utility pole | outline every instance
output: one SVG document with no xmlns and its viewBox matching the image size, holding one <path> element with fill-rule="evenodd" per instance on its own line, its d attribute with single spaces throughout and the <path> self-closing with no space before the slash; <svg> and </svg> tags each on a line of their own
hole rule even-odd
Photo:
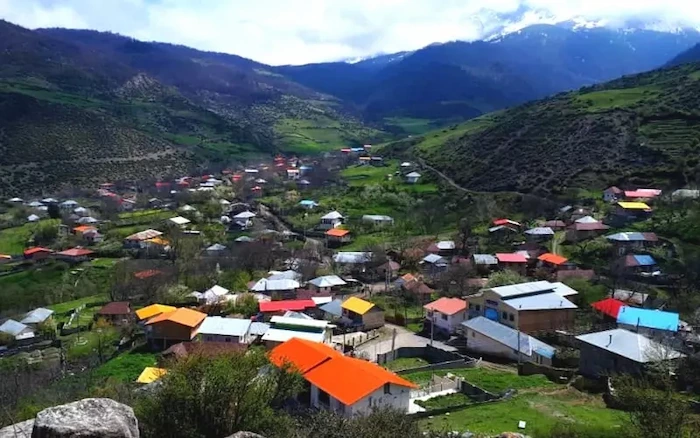
<svg viewBox="0 0 700 438">
<path fill-rule="evenodd" d="M 520 373 L 521 361 L 521 334 L 519 320 L 521 305 L 518 309 L 517 333 L 518 343 L 517 351 L 518 363 L 518 370 Z"/>
<path fill-rule="evenodd" d="M 430 344 L 431 348 L 433 346 L 434 334 L 434 313 L 433 313 L 430 318 L 431 324 Z"/>
</svg>

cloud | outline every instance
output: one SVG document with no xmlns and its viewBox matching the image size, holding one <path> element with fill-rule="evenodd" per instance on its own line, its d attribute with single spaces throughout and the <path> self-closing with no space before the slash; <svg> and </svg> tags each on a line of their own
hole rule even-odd
<svg viewBox="0 0 700 438">
<path fill-rule="evenodd" d="M 620 26 L 632 19 L 652 22 L 656 26 L 685 26 L 700 27 L 700 3 L 684 0 L 497 0 L 300 0 L 119 0 L 0 0 L 0 17 L 29 28 L 46 27 L 86 28 L 115 32 L 141 39 L 163 41 L 188 45 L 201 49 L 226 52 L 273 64 L 297 64 L 364 57 L 375 54 L 417 49 L 435 42 L 478 39 L 504 28 L 511 30 L 530 24 L 580 18 Z"/>
</svg>

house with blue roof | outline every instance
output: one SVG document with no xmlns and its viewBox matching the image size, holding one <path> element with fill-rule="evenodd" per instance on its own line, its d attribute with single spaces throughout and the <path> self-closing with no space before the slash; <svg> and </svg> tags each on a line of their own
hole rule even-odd
<svg viewBox="0 0 700 438">
<path fill-rule="evenodd" d="M 530 362 L 551 367 L 553 358 L 556 352 L 555 348 L 531 336 L 484 317 L 480 316 L 461 323 L 461 332 L 466 341 L 466 348 L 471 352 L 504 358 L 509 360 L 518 361 L 518 351 L 520 351 L 520 361 Z"/>
<path fill-rule="evenodd" d="M 624 306 L 620 308 L 617 319 L 618 327 L 623 328 L 639 333 L 654 335 L 656 334 L 667 335 L 677 332 L 679 327 L 680 321 L 678 313 L 632 307 L 628 306 Z"/>
<path fill-rule="evenodd" d="M 619 269 L 626 275 L 631 276 L 653 277 L 661 275 L 661 272 L 655 259 L 651 255 L 639 254 L 628 254 L 619 259 L 617 264 Z"/>
<path fill-rule="evenodd" d="M 310 210 L 315 208 L 319 206 L 320 205 L 316 202 L 312 200 L 303 200 L 299 202 L 299 205 L 302 207 Z"/>
</svg>

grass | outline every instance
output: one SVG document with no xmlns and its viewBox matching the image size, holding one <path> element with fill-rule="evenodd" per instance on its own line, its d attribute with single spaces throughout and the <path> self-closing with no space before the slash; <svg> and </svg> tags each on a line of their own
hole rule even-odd
<svg viewBox="0 0 700 438">
<path fill-rule="evenodd" d="M 436 129 L 436 121 L 430 119 L 426 119 L 403 117 L 390 117 L 384 119 L 385 125 L 397 127 L 404 131 L 405 134 L 412 135 L 418 135 Z"/>
<path fill-rule="evenodd" d="M 94 295 L 91 296 L 56 304 L 48 306 L 49 309 L 53 310 L 57 313 L 64 313 L 74 309 L 84 304 L 86 305 L 97 302 L 102 302 L 108 300 L 108 297 L 105 295 Z"/>
<path fill-rule="evenodd" d="M 389 362 L 385 364 L 385 368 L 393 371 L 397 371 L 428 365 L 428 362 L 424 359 L 416 357 L 412 357 L 408 358 L 399 358 L 395 360 Z"/>
<path fill-rule="evenodd" d="M 34 233 L 41 225 L 54 223 L 56 226 L 61 222 L 55 219 L 48 219 L 33 223 L 28 223 L 21 226 L 0 230 L 0 254 L 21 254 L 26 247 L 28 240 L 32 237 Z"/>
<path fill-rule="evenodd" d="M 439 409 L 460 406 L 471 403 L 471 399 L 466 395 L 462 393 L 453 393 L 425 400 L 421 400 L 414 402 L 419 406 L 424 407 L 426 410 Z"/>
<path fill-rule="evenodd" d="M 76 359 L 96 354 L 101 342 L 104 349 L 104 354 L 108 356 L 114 349 L 113 343 L 118 339 L 119 335 L 116 329 L 110 327 L 88 332 L 77 333 L 64 338 L 64 343 L 67 347 L 66 356 L 69 359 Z"/>
<path fill-rule="evenodd" d="M 421 420 L 420 424 L 424 429 L 469 431 L 475 433 L 492 434 L 510 430 L 517 430 L 518 421 L 526 421 L 526 428 L 523 432 L 532 436 L 546 435 L 556 423 L 563 421 L 593 428 L 604 436 L 615 436 L 615 432 L 628 425 L 627 417 L 624 412 L 607 409 L 600 398 L 589 396 L 570 388 L 561 393 L 551 394 L 523 394 L 506 401 L 477 405 L 431 418 Z"/>
<path fill-rule="evenodd" d="M 95 372 L 96 377 L 112 378 L 122 382 L 132 382 L 136 380 L 145 367 L 155 366 L 157 362 L 156 354 L 152 353 L 142 353 L 129 352 L 122 354 L 100 366 Z"/>
<path fill-rule="evenodd" d="M 492 113 L 468 121 L 464 123 L 445 128 L 425 134 L 422 140 L 417 146 L 418 149 L 425 151 L 441 146 L 448 141 L 468 134 L 472 134 L 486 129 L 494 124 L 494 118 L 497 113 Z"/>
<path fill-rule="evenodd" d="M 396 301 L 391 297 L 384 295 L 375 295 L 369 300 L 383 309 L 388 313 L 392 313 L 397 312 L 403 315 L 407 315 L 408 318 L 422 318 L 424 315 L 424 311 L 423 307 L 417 304 L 415 305 L 409 305 L 405 310 L 403 305 L 397 305 Z"/>
<path fill-rule="evenodd" d="M 614 108 L 622 108 L 631 106 L 640 102 L 645 99 L 652 99 L 661 91 L 654 86 L 642 86 L 640 87 L 625 89 L 615 89 L 593 92 L 577 95 L 574 99 L 579 103 L 583 103 L 591 110 L 604 110 Z"/>
<path fill-rule="evenodd" d="M 349 185 L 354 187 L 380 183 L 387 180 L 387 175 L 393 175 L 398 168 L 398 162 L 393 161 L 385 164 L 389 165 L 377 167 L 369 165 L 358 165 L 349 167 L 343 170 L 340 174 L 348 181 Z"/>
<path fill-rule="evenodd" d="M 526 389 L 555 387 L 555 383 L 550 382 L 544 375 L 520 376 L 515 373 L 511 373 L 502 371 L 497 371 L 481 367 L 460 369 L 431 371 L 423 371 L 407 374 L 404 377 L 416 383 L 424 383 L 429 382 L 432 374 L 443 376 L 449 373 L 462 377 L 468 382 L 494 394 L 502 393 L 509 389 L 523 390 Z"/>
</svg>

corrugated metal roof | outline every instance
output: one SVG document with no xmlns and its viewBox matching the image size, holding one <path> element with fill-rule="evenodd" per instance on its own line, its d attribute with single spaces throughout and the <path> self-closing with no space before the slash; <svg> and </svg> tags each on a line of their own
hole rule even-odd
<svg viewBox="0 0 700 438">
<path fill-rule="evenodd" d="M 11 319 L 6 320 L 0 327 L 0 332 L 5 333 L 14 337 L 18 336 L 22 332 L 26 330 L 31 329 L 27 325 Z"/>
<path fill-rule="evenodd" d="M 51 316 L 55 312 L 49 309 L 43 308 L 38 308 L 33 310 L 26 314 L 25 318 L 20 321 L 21 323 L 26 324 L 38 324 L 43 322 Z"/>
<path fill-rule="evenodd" d="M 565 298 L 555 292 L 554 292 L 529 296 L 515 297 L 508 299 L 504 299 L 503 303 L 511 307 L 516 310 L 528 311 L 529 310 L 543 310 L 566 309 L 576 309 L 577 306 Z"/>
<path fill-rule="evenodd" d="M 657 264 L 653 257 L 649 255 L 633 255 L 633 257 L 639 266 L 653 266 Z"/>
<path fill-rule="evenodd" d="M 614 241 L 624 242 L 639 241 L 648 241 L 653 242 L 658 241 L 658 236 L 654 233 L 630 232 L 621 232 L 606 237 L 606 239 Z"/>
<path fill-rule="evenodd" d="M 351 297 L 342 303 L 342 308 L 358 314 L 363 315 L 375 306 L 375 304 L 364 300 L 357 297 Z"/>
<path fill-rule="evenodd" d="M 347 283 L 342 279 L 336 275 L 329 275 L 325 276 L 319 277 L 313 279 L 309 281 L 309 283 L 319 288 L 324 287 L 330 287 L 346 285 Z"/>
<path fill-rule="evenodd" d="M 340 213 L 336 211 L 333 211 L 321 217 L 322 220 L 332 220 L 341 219 L 344 217 Z"/>
<path fill-rule="evenodd" d="M 342 316 L 342 300 L 337 299 L 325 304 L 318 307 L 325 312 L 337 317 Z"/>
<path fill-rule="evenodd" d="M 423 258 L 422 262 L 438 265 L 445 265 L 446 263 L 445 259 L 440 256 L 436 254 L 430 254 Z"/>
<path fill-rule="evenodd" d="M 251 325 L 251 320 L 247 319 L 241 319 L 217 317 L 206 317 L 198 329 L 198 334 L 204 334 L 228 336 L 233 336 L 244 337 L 248 332 Z"/>
<path fill-rule="evenodd" d="M 302 327 L 306 327 L 317 328 L 321 329 L 329 326 L 329 321 L 318 320 L 311 318 L 301 318 L 278 316 L 273 316 L 270 321 L 272 325 L 272 328 L 280 328 L 276 326 L 276 324 L 285 325 L 290 325 Z"/>
<path fill-rule="evenodd" d="M 532 235 L 554 235 L 554 231 L 549 227 L 537 227 L 525 231 L 525 234 Z"/>
<path fill-rule="evenodd" d="M 269 328 L 262 337 L 262 341 L 281 342 L 285 342 L 293 338 L 299 338 L 305 340 L 321 343 L 324 341 L 324 333 L 322 332 L 318 333 L 305 331 L 283 330 L 284 329 Z"/>
<path fill-rule="evenodd" d="M 368 262 L 372 259 L 372 252 L 339 252 L 333 256 L 333 258 L 335 263 L 346 264 L 360 264 Z"/>
<path fill-rule="evenodd" d="M 575 337 L 580 341 L 634 361 L 640 363 L 655 362 L 661 359 L 670 359 L 682 357 L 682 354 L 645 337 L 639 334 L 622 329 L 614 329 L 601 332 L 585 334 Z"/>
<path fill-rule="evenodd" d="M 504 325 L 481 316 L 463 322 L 461 325 L 486 336 L 516 351 L 518 350 L 518 331 Z M 535 351 L 540 355 L 552 358 L 556 351 L 555 348 L 533 337 L 520 332 L 520 352 L 529 356 Z"/>
<path fill-rule="evenodd" d="M 539 281 L 535 282 L 531 282 L 495 287 L 491 289 L 494 292 L 501 297 L 504 298 L 521 295 L 537 293 L 538 292 L 551 291 L 554 289 L 554 285 L 547 281 Z"/>
<path fill-rule="evenodd" d="M 473 256 L 475 263 L 475 264 L 482 265 L 496 265 L 498 264 L 498 260 L 495 256 L 488 254 L 474 254 Z"/>
<path fill-rule="evenodd" d="M 298 281 L 289 279 L 282 279 L 274 280 L 263 278 L 256 282 L 250 290 L 257 292 L 276 291 L 283 291 L 292 290 L 300 288 L 300 285 Z"/>
<path fill-rule="evenodd" d="M 269 329 L 269 324 L 261 322 L 252 322 L 249 331 L 250 335 L 259 336 L 264 335 Z"/>
<path fill-rule="evenodd" d="M 642 309 L 634 307 L 625 306 L 620 309 L 617 318 L 618 324 L 623 324 L 648 328 L 652 329 L 663 330 L 674 332 L 678 331 L 678 327 L 680 322 L 679 317 L 677 313 L 646 309 Z"/>
</svg>

